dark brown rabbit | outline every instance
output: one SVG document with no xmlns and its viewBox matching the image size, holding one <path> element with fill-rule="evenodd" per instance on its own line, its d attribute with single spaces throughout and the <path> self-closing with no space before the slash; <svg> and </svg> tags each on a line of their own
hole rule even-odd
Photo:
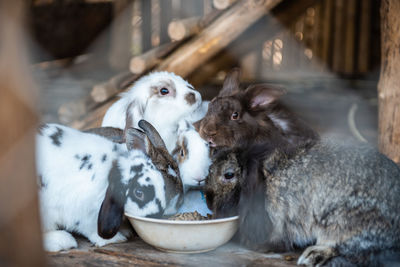
<svg viewBox="0 0 400 267">
<path fill-rule="evenodd" d="M 219 95 L 210 102 L 207 113 L 203 119 L 196 124 L 202 138 L 209 142 L 211 147 L 231 147 L 249 144 L 256 142 L 276 141 L 282 139 L 293 147 L 311 147 L 319 138 L 317 133 L 315 132 L 280 103 L 278 100 L 285 92 L 283 89 L 264 84 L 253 85 L 244 90 L 240 89 L 239 82 L 240 70 L 236 68 L 231 71 L 227 76 Z"/>
</svg>

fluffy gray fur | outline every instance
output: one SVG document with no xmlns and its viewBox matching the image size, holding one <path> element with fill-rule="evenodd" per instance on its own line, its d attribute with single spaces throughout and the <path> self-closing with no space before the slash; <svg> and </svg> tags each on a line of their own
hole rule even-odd
<svg viewBox="0 0 400 267">
<path fill-rule="evenodd" d="M 391 260 L 398 260 L 400 249 L 400 168 L 392 161 L 374 149 L 367 146 L 341 145 L 331 141 L 323 140 L 307 151 L 300 151 L 291 158 L 278 150 L 268 151 L 268 147 L 251 147 L 252 151 L 228 150 L 216 154 L 206 184 L 206 194 L 209 206 L 217 216 L 221 210 L 225 216 L 237 213 L 241 216 L 240 225 L 240 238 L 244 243 L 261 245 L 272 250 L 283 249 L 287 250 L 296 247 L 307 247 L 297 262 L 310 266 L 379 266 Z M 236 177 L 226 179 L 226 173 L 233 170 Z"/>
</svg>

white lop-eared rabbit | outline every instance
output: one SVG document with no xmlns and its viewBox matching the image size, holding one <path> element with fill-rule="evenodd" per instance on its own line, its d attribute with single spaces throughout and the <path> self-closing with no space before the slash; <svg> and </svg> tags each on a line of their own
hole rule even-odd
<svg viewBox="0 0 400 267">
<path fill-rule="evenodd" d="M 204 116 L 205 112 L 200 93 L 195 90 L 190 84 L 179 76 L 168 72 L 153 72 L 141 78 L 134 84 L 130 90 L 125 93 L 121 94 L 121 98 L 108 109 L 103 119 L 102 127 L 114 127 L 124 129 L 131 127 L 137 128 L 138 122 L 142 119 L 146 120 L 154 126 L 164 141 L 169 152 L 175 148 L 177 138 L 176 131 L 178 124 L 181 119 L 196 120 Z"/>
<path fill-rule="evenodd" d="M 177 165 L 167 151 L 161 138 L 152 126 L 143 120 L 139 125 L 145 132 L 132 128 L 126 129 L 126 144 L 119 144 L 101 136 L 91 133 L 86 133 L 57 124 L 45 124 L 39 130 L 37 136 L 37 166 L 42 223 L 45 249 L 49 251 L 57 251 L 77 247 L 76 239 L 68 232 L 76 232 L 82 234 L 98 247 L 111 243 L 125 241 L 127 237 L 119 230 L 125 212 L 133 215 L 159 217 L 163 215 L 176 213 L 183 200 L 183 190 Z"/>
</svg>

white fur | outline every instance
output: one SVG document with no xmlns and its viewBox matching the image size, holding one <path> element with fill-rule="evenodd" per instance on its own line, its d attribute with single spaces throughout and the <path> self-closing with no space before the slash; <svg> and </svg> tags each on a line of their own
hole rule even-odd
<svg viewBox="0 0 400 267">
<path fill-rule="evenodd" d="M 189 189 L 190 187 L 194 187 L 203 186 L 205 183 L 205 178 L 207 177 L 209 169 L 211 163 L 209 147 L 208 143 L 203 139 L 201 138 L 199 134 L 192 125 L 184 120 L 179 122 L 178 135 L 178 140 L 177 144 L 178 148 L 183 146 L 183 140 L 186 139 L 187 141 L 187 153 L 183 161 L 179 163 L 179 167 L 180 173 L 185 190 Z M 177 156 L 175 155 L 175 161 Z"/>
<path fill-rule="evenodd" d="M 205 112 L 200 106 L 202 102 L 201 95 L 197 91 L 190 89 L 190 84 L 177 75 L 167 72 L 154 72 L 139 79 L 131 88 L 128 92 L 121 94 L 121 98 L 108 109 L 103 119 L 102 126 L 109 126 L 124 129 L 126 125 L 127 113 L 134 119 L 130 122 L 133 127 L 137 128 L 139 120 L 144 119 L 154 126 L 164 141 L 169 152 L 172 152 L 177 139 L 176 132 L 177 124 L 181 119 L 186 117 L 195 119 Z M 165 82 L 172 83 L 176 90 L 176 97 L 167 96 L 154 95 L 154 88 L 160 88 Z M 185 97 L 189 93 L 195 93 L 195 103 L 191 105 L 186 102 Z M 130 110 L 126 110 L 132 102 Z M 200 115 L 196 115 L 197 111 L 201 113 Z"/>
<path fill-rule="evenodd" d="M 128 194 L 129 182 L 139 175 L 138 183 L 142 185 L 150 184 L 154 187 L 155 197 L 141 208 L 128 196 L 124 207 L 125 212 L 135 215 L 144 216 L 161 212 L 156 204 L 156 198 L 160 202 L 162 210 L 167 208 L 163 177 L 150 160 L 142 151 L 136 150 L 128 151 L 125 144 L 117 144 L 102 137 L 93 134 L 85 133 L 57 124 L 48 124 L 37 134 L 36 143 L 36 154 L 41 214 L 45 248 L 50 251 L 56 251 L 76 247 L 76 240 L 67 232 L 77 232 L 85 236 L 93 243 L 99 247 L 109 243 L 125 241 L 126 237 L 120 232 L 110 239 L 106 240 L 100 237 L 97 232 L 97 223 L 99 211 L 109 184 L 109 175 L 115 161 L 121 174 L 121 182 L 126 188 Z M 142 172 L 132 173 L 131 167 L 143 164 Z M 56 139 L 56 133 L 63 133 Z"/>
<path fill-rule="evenodd" d="M 275 126 L 279 127 L 284 131 L 289 131 L 289 126 L 286 120 L 280 119 L 277 115 L 273 114 L 269 114 L 271 115 L 268 115 L 271 120 L 272 120 L 275 125 Z"/>
</svg>

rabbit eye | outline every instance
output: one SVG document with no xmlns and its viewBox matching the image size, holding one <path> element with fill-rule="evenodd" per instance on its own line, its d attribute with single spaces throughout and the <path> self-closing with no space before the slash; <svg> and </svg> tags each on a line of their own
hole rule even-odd
<svg viewBox="0 0 400 267">
<path fill-rule="evenodd" d="M 238 112 L 233 112 L 231 116 L 231 120 L 236 120 L 240 117 L 239 116 Z"/>
<path fill-rule="evenodd" d="M 229 180 L 233 178 L 234 177 L 234 173 L 232 172 L 226 172 L 224 175 L 225 179 Z"/>
<path fill-rule="evenodd" d="M 135 189 L 134 192 L 134 196 L 138 199 L 142 201 L 144 200 L 144 192 L 140 189 Z"/>
<path fill-rule="evenodd" d="M 166 88 L 161 88 L 160 91 L 161 95 L 167 95 L 169 92 L 170 91 Z"/>
<path fill-rule="evenodd" d="M 184 157 L 184 150 L 182 148 L 180 151 L 180 156 L 183 157 Z"/>
</svg>

